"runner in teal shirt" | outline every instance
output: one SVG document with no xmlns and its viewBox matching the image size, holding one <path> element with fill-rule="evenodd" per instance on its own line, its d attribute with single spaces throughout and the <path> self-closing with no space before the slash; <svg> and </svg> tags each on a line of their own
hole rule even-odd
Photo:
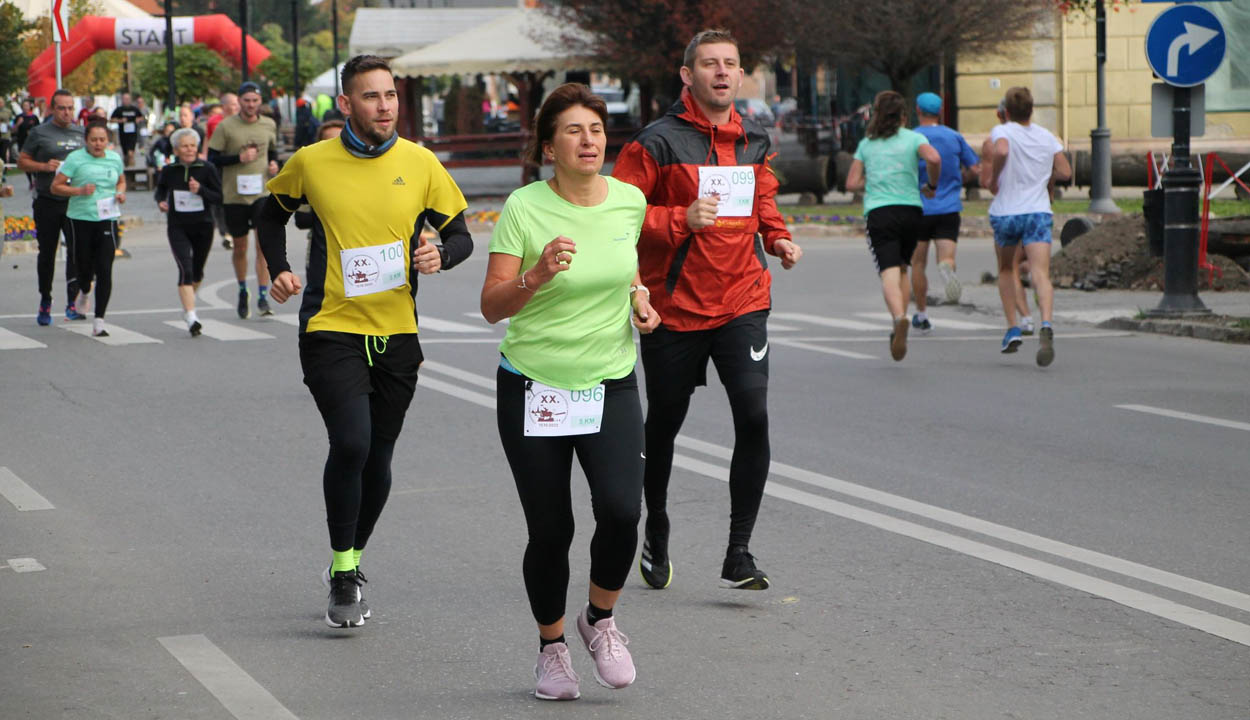
<svg viewBox="0 0 1250 720">
<path fill-rule="evenodd" d="M 90 293 L 93 277 L 95 284 L 95 314 L 92 334 L 101 338 L 108 335 L 104 327 L 104 318 L 112 288 L 112 266 L 117 244 L 117 219 L 120 215 L 120 206 L 126 199 L 124 169 L 119 154 L 108 149 L 109 136 L 106 120 L 91 120 L 85 130 L 86 147 L 71 152 L 59 166 L 51 185 L 51 193 L 70 198 L 67 211 L 70 257 L 67 261 L 75 265 L 80 289 L 84 296 Z"/>
</svg>

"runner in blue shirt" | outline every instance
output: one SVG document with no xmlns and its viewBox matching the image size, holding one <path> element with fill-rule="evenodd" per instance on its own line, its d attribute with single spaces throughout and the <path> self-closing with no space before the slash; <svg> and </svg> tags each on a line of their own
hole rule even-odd
<svg viewBox="0 0 1250 720">
<path fill-rule="evenodd" d="M 938 270 L 943 281 L 945 298 L 948 303 L 958 303 L 962 288 L 956 275 L 955 257 L 962 212 L 961 192 L 965 179 L 976 177 L 979 170 L 979 158 L 959 132 L 940 124 L 942 101 L 937 94 L 926 92 L 917 96 L 916 107 L 919 124 L 915 131 L 924 135 L 942 158 L 940 178 L 933 198 L 923 198 L 923 216 L 915 252 L 911 261 L 913 295 L 917 311 L 912 318 L 912 327 L 922 333 L 931 330 L 931 323 L 926 313 L 928 283 L 925 271 L 930 240 L 936 241 Z M 925 160 L 919 161 L 919 179 L 921 184 L 927 181 Z"/>
</svg>

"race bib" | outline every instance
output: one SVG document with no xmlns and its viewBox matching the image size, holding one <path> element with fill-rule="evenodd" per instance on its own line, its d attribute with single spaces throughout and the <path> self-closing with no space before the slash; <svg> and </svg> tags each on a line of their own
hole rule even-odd
<svg viewBox="0 0 1250 720">
<path fill-rule="evenodd" d="M 602 422 L 605 388 L 603 383 L 585 390 L 568 390 L 551 387 L 536 381 L 526 381 L 524 431 L 525 436 L 565 436 L 598 433 Z"/>
<path fill-rule="evenodd" d="M 106 220 L 120 217 L 120 208 L 114 195 L 109 197 L 97 200 L 97 214 L 100 220 Z"/>
<path fill-rule="evenodd" d="M 263 180 L 261 174 L 242 174 L 237 177 L 236 187 L 239 195 L 257 195 L 262 193 L 263 187 Z"/>
<path fill-rule="evenodd" d="M 128 122 L 123 124 L 122 132 L 126 134 L 134 134 L 136 131 L 136 126 L 134 122 Z"/>
<path fill-rule="evenodd" d="M 205 205 L 202 197 L 198 194 L 188 191 L 178 190 L 173 190 L 174 208 L 177 212 L 199 212 L 205 210 Z"/>
<path fill-rule="evenodd" d="M 351 298 L 403 287 L 406 283 L 407 260 L 404 247 L 404 241 L 398 240 L 392 243 L 362 248 L 345 249 L 340 251 L 344 292 L 345 297 Z"/>
<path fill-rule="evenodd" d="M 747 217 L 752 215 L 755 195 L 755 175 L 753 166 L 700 166 L 699 171 L 699 197 L 718 197 L 717 215 L 725 217 Z"/>
<path fill-rule="evenodd" d="M 9 133 L 9 123 L 0 121 L 0 133 Z"/>
</svg>

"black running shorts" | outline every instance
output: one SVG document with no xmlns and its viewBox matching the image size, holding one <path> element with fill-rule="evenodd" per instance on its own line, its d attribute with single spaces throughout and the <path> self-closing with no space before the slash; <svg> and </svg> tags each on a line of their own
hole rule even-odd
<svg viewBox="0 0 1250 720">
<path fill-rule="evenodd" d="M 225 221 L 227 231 L 231 237 L 245 239 L 250 229 L 257 227 L 257 221 L 258 214 L 264 202 L 264 197 L 249 204 L 224 204 Z"/>
<path fill-rule="evenodd" d="M 742 315 L 717 328 L 692 331 L 671 331 L 662 325 L 651 333 L 641 336 L 641 355 L 645 373 L 646 391 L 650 403 L 655 403 L 658 398 L 690 396 L 696 387 L 707 385 L 706 363 L 711 359 L 728 394 L 768 386 L 768 362 L 767 309 Z"/>
<path fill-rule="evenodd" d="M 328 416 L 336 411 L 346 399 L 360 395 L 369 395 L 374 424 L 373 433 L 387 439 L 395 439 L 399 435 L 407 409 L 415 391 L 419 367 L 424 357 L 416 334 L 396 334 L 387 338 L 329 331 L 302 332 L 299 336 L 299 353 L 305 383 L 309 388 L 322 415 Z"/>
<path fill-rule="evenodd" d="M 961 213 L 951 213 L 922 216 L 918 238 L 919 242 L 924 242 L 936 239 L 948 240 L 957 242 L 961 223 Z"/>
<path fill-rule="evenodd" d="M 922 207 L 908 205 L 891 205 L 874 208 L 867 214 L 867 231 L 869 248 L 878 273 L 892 267 L 908 267 L 916 247 L 920 226 L 923 216 Z"/>
</svg>

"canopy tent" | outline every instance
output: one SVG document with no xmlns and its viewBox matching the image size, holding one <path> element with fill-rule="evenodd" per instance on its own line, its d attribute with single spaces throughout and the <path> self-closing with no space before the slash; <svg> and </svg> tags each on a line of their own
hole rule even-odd
<svg viewBox="0 0 1250 720">
<path fill-rule="evenodd" d="M 503 15 L 515 12 L 514 8 L 477 8 L 467 7 L 445 8 L 384 8 L 362 7 L 357 10 L 348 42 L 349 55 L 370 54 L 393 58 L 441 41 L 446 38 L 480 26 Z"/>
<path fill-rule="evenodd" d="M 518 9 L 476 27 L 396 58 L 390 65 L 397 76 L 412 77 L 490 73 L 497 74 L 544 73 L 557 71 L 590 69 L 593 65 L 592 58 L 567 54 L 558 49 L 562 39 L 550 18 L 539 11 Z"/>
<path fill-rule="evenodd" d="M 105 17 L 128 18 L 141 18 L 152 17 L 149 13 L 125 0 L 93 0 L 95 5 L 99 6 L 93 14 Z M 21 11 L 25 20 L 30 21 L 42 17 L 49 17 L 51 13 L 51 0 L 11 0 Z"/>
<path fill-rule="evenodd" d="M 333 98 L 335 95 L 335 76 L 341 73 L 344 63 L 340 63 L 337 68 L 332 68 L 328 69 L 311 80 L 305 85 L 304 94 L 313 97 L 321 93 L 327 94 Z"/>
</svg>

